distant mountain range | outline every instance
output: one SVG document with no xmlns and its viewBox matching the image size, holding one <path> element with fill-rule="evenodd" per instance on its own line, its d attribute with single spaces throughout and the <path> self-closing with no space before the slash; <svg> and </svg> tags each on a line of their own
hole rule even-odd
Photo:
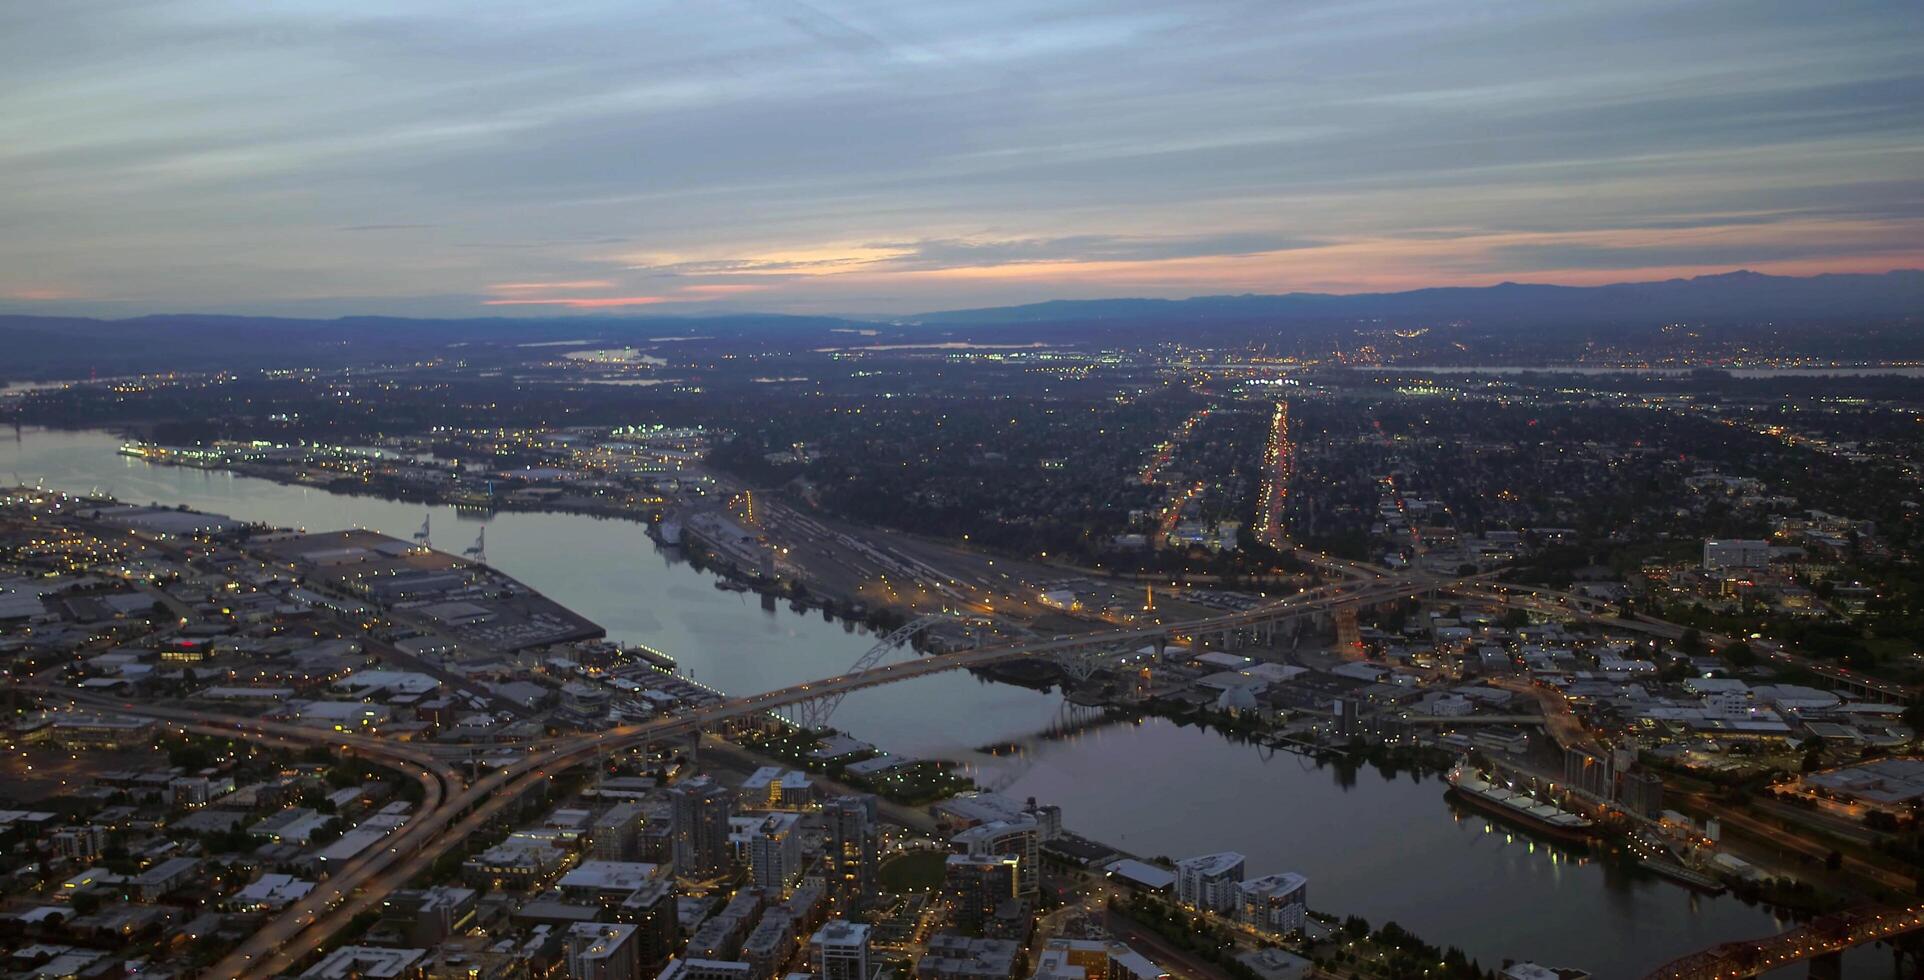
<svg viewBox="0 0 1924 980">
<path fill-rule="evenodd" d="M 1843 328 L 1872 328 L 1897 342 L 1856 349 L 1861 357 L 1924 356 L 1924 335 L 1909 322 L 1924 317 L 1924 270 L 1903 270 L 1877 275 L 1772 276 L 1745 271 L 1686 279 L 1580 287 L 1518 283 L 1351 295 L 1301 293 L 1161 299 L 1065 300 L 1026 305 L 871 318 L 744 314 L 436 319 L 352 316 L 328 320 L 174 313 L 125 319 L 0 315 L 0 377 L 70 377 L 162 370 L 242 370 L 261 367 L 362 365 L 434 357 L 508 362 L 528 356 L 515 348 L 572 341 L 643 345 L 674 336 L 720 347 L 807 349 L 814 346 L 979 339 L 1005 343 L 1032 337 L 1055 343 L 1125 343 L 1167 340 L 1172 326 L 1198 342 L 1270 341 L 1286 335 L 1321 344 L 1321 333 L 1343 333 L 1365 323 L 1433 326 L 1462 325 L 1504 348 L 1551 335 L 1621 339 L 1675 321 L 1708 322 L 1740 330 L 1789 323 L 1821 323 Z M 1814 346 L 1834 332 L 1802 330 Z"/>
<path fill-rule="evenodd" d="M 1016 324 L 1165 319 L 1184 322 L 1234 320 L 1434 319 L 1562 324 L 1613 321 L 1715 320 L 1722 321 L 1828 318 L 1886 318 L 1924 315 L 1924 270 L 1903 270 L 1880 274 L 1838 274 L 1788 278 L 1745 271 L 1683 279 L 1583 287 L 1508 282 L 1488 287 L 1442 287 L 1390 293 L 1344 294 L 1297 293 L 1206 296 L 1180 300 L 1140 299 L 1053 301 L 1027 305 L 937 312 L 906 319 L 923 324 Z"/>
</svg>

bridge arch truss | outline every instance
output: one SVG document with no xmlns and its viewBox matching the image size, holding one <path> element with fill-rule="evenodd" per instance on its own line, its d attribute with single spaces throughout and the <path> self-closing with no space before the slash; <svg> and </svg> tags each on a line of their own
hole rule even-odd
<svg viewBox="0 0 1924 980">
<path fill-rule="evenodd" d="M 876 667 L 894 652 L 910 645 L 914 638 L 940 623 L 951 621 L 950 616 L 930 615 L 918 618 L 890 632 L 880 639 L 845 672 L 845 676 L 863 673 Z M 848 693 L 844 690 L 796 704 L 789 711 L 795 724 L 809 730 L 827 728 L 834 713 Z"/>
</svg>

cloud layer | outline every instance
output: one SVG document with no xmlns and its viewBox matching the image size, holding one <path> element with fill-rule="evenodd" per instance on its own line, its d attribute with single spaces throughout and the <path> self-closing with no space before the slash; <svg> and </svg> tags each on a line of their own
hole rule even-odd
<svg viewBox="0 0 1924 980">
<path fill-rule="evenodd" d="M 0 7 L 0 310 L 124 314 L 164 311 L 503 314 L 652 307 L 891 312 L 1066 297 L 1397 288 L 1516 279 L 1594 282 L 1750 267 L 1789 273 L 1924 266 L 1924 22 L 1913 3 L 1673 2 L 1662 0 L 1251 3 L 1246 0 L 982 0 L 970 3 L 765 0 L 385 3 L 116 0 Z"/>
</svg>

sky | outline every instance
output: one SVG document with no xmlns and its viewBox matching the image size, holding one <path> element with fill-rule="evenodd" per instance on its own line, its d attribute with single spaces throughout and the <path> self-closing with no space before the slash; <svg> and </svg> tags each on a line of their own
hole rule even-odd
<svg viewBox="0 0 1924 980">
<path fill-rule="evenodd" d="M 1749 270 L 1795 275 L 1924 267 L 1924 25 L 1917 2 L 1374 0 L 780 0 L 417 2 L 402 0 L 66 0 L 0 4 L 0 312 L 118 316 L 187 311 L 303 316 L 632 314 L 738 310 L 888 314 L 1071 298 L 1305 291 L 1354 292 L 1521 281 L 1585 284 Z"/>
</svg>

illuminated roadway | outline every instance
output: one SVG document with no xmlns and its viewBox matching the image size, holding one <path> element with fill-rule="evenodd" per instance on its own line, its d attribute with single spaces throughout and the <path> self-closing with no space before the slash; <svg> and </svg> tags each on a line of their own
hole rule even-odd
<svg viewBox="0 0 1924 980">
<path fill-rule="evenodd" d="M 430 829 L 445 826 L 450 800 L 463 785 L 461 773 L 417 747 L 376 737 L 328 731 L 302 725 L 125 702 L 86 693 L 40 685 L 20 685 L 39 693 L 65 698 L 84 708 L 157 718 L 196 733 L 280 746 L 292 743 L 353 751 L 355 755 L 396 769 L 416 779 L 424 789 L 421 803 L 375 855 L 355 860 L 321 882 L 296 903 L 279 912 L 209 972 L 217 976 L 271 975 L 292 967 L 304 954 L 270 955 L 313 925 L 323 915 L 326 931 L 313 933 L 310 950 L 332 933 L 330 909 L 366 906 L 352 899 L 355 893 L 398 858 L 404 845 L 425 838 Z"/>
</svg>

